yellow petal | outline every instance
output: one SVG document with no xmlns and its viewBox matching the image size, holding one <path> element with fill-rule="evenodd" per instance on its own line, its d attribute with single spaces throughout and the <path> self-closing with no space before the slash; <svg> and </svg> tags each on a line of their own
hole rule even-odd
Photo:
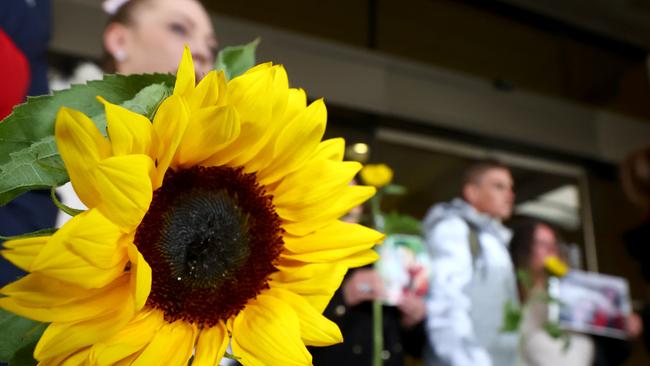
<svg viewBox="0 0 650 366">
<path fill-rule="evenodd" d="M 186 366 L 192 354 L 197 333 L 196 328 L 192 325 L 181 320 L 170 324 L 165 322 L 159 330 L 155 334 L 153 338 L 140 355 L 131 365 L 135 366 L 165 365 L 172 366 Z"/>
<path fill-rule="evenodd" d="M 186 130 L 182 141 L 178 148 L 178 152 L 175 158 L 178 166 L 185 167 L 195 165 L 216 153 L 232 142 L 239 136 L 241 127 L 239 116 L 235 108 L 231 106 L 226 106 L 222 107 L 212 107 L 200 109 L 191 114 L 191 121 Z"/>
<path fill-rule="evenodd" d="M 196 347 L 196 353 L 193 361 L 192 366 L 218 366 L 228 346 L 229 338 L 225 325 L 220 321 L 217 325 L 203 329 L 200 333 Z"/>
<path fill-rule="evenodd" d="M 264 122 L 270 119 L 272 111 L 272 97 L 273 83 L 275 70 L 268 64 L 262 64 L 231 80 L 228 84 L 229 102 L 236 107 L 243 121 L 249 121 Z"/>
<path fill-rule="evenodd" d="M 326 307 L 334 293 L 339 287 L 348 269 L 346 266 L 333 263 L 315 263 L 317 264 L 285 265 L 278 265 L 278 271 L 270 275 L 270 284 L 272 288 L 283 288 L 303 296 L 321 313 Z"/>
<path fill-rule="evenodd" d="M 50 358 L 43 360 L 39 360 L 38 366 L 77 366 L 88 365 L 88 360 L 90 348 L 85 348 L 74 352 L 68 352 L 67 354 L 63 354 L 56 357 Z"/>
<path fill-rule="evenodd" d="M 76 193 L 85 205 L 91 208 L 97 206 L 101 201 L 100 195 L 95 183 L 93 174 L 94 168 L 97 163 L 111 154 L 111 147 L 109 143 L 101 134 L 90 119 L 82 113 L 62 106 L 57 115 L 55 133 L 58 150 L 65 165 Z"/>
<path fill-rule="evenodd" d="M 152 278 L 152 272 L 151 268 L 142 255 L 137 249 L 134 244 L 129 244 L 128 249 L 128 253 L 131 263 L 131 293 L 133 294 L 136 308 L 136 310 L 142 309 L 146 303 L 151 290 Z"/>
<path fill-rule="evenodd" d="M 311 365 L 312 358 L 300 337 L 300 325 L 298 317 L 293 309 L 283 301 L 268 295 L 260 294 L 256 299 L 250 302 L 237 316 L 234 321 L 232 337 L 232 346 L 234 354 L 241 358 L 241 362 L 246 365 Z"/>
<path fill-rule="evenodd" d="M 154 118 L 154 145 L 152 149 L 154 153 L 154 160 L 156 168 L 156 174 L 153 181 L 153 189 L 155 190 L 161 186 L 165 173 L 170 165 L 187 127 L 189 118 L 188 111 L 182 99 L 176 95 L 172 95 L 162 102 Z"/>
<path fill-rule="evenodd" d="M 384 234 L 359 224 L 349 223 L 337 220 L 332 222 L 315 232 L 305 236 L 300 237 L 291 235 L 284 235 L 285 248 L 294 253 L 308 253 L 325 250 L 340 249 L 345 249 L 351 247 L 361 247 L 368 249 L 381 242 L 384 238 Z"/>
<path fill-rule="evenodd" d="M 113 312 L 127 301 L 130 296 L 127 275 L 104 288 L 96 290 L 88 290 L 75 286 L 70 285 L 35 274 L 30 274 L 2 289 L 2 294 L 9 297 L 0 298 L 0 307 L 19 315 L 43 322 L 74 322 L 94 319 Z"/>
<path fill-rule="evenodd" d="M 227 147 L 207 160 L 208 165 L 223 165 L 232 161 L 232 165 L 242 165 L 247 162 L 253 157 L 264 147 L 271 137 L 273 130 L 269 128 L 272 118 L 273 99 L 272 98 L 274 69 L 270 68 L 261 68 L 254 72 L 248 72 L 230 81 L 228 85 L 228 102 L 238 110 L 241 121 L 241 132 L 238 138 Z"/>
<path fill-rule="evenodd" d="M 85 212 L 73 224 L 78 225 L 65 231 L 72 233 L 64 243 L 66 248 L 89 263 L 101 269 L 110 269 L 120 264 L 124 263 L 125 250 L 119 243 L 122 236 L 120 228 L 102 214 L 99 210 L 92 209 Z M 47 259 L 44 254 L 39 260 L 39 267 L 41 264 L 41 260 Z"/>
<path fill-rule="evenodd" d="M 376 191 L 374 187 L 362 186 L 348 186 L 337 196 L 323 200 L 320 204 L 303 207 L 277 208 L 278 214 L 288 222 L 283 223 L 283 228 L 289 233 L 298 236 L 306 235 L 320 228 L 345 214 L 352 208 L 361 204 L 374 195 Z"/>
<path fill-rule="evenodd" d="M 361 178 L 364 183 L 370 185 L 374 186 L 378 188 L 382 187 L 388 184 L 392 181 L 393 171 L 385 164 L 369 164 L 364 167 L 360 173 Z"/>
<path fill-rule="evenodd" d="M 218 71 L 213 70 L 208 73 L 200 82 L 187 101 L 190 110 L 196 110 L 209 107 L 222 106 L 226 100 L 226 85 L 224 71 Z"/>
<path fill-rule="evenodd" d="M 112 366 L 131 366 L 134 361 L 139 357 L 140 353 L 134 353 L 134 354 L 123 359 L 113 364 Z"/>
<path fill-rule="evenodd" d="M 119 241 L 115 240 L 120 236 L 115 226 L 101 215 L 96 214 L 92 209 L 74 217 L 59 230 L 51 238 L 42 249 L 32 264 L 31 272 L 38 273 L 85 288 L 98 288 L 103 287 L 122 275 L 127 262 L 126 249 L 119 245 Z M 98 250 L 98 256 L 92 259 L 98 266 L 88 261 L 85 257 L 92 256 L 92 251 L 85 250 L 84 245 L 89 245 Z"/>
<path fill-rule="evenodd" d="M 185 46 L 181 61 L 177 70 L 176 81 L 174 89 L 174 93 L 188 99 L 194 90 L 196 83 L 195 69 L 193 63 L 191 52 L 189 47 Z"/>
<path fill-rule="evenodd" d="M 89 290 L 60 281 L 35 273 L 30 273 L 16 281 L 5 286 L 0 290 L 0 294 L 10 296 L 16 300 L 35 307 L 60 306 L 71 302 L 89 297 L 96 293 L 98 289 Z"/>
<path fill-rule="evenodd" d="M 265 184 L 270 184 L 301 167 L 311 156 L 319 145 L 324 132 L 327 118 L 327 113 L 323 100 L 317 100 L 292 120 L 280 134 L 275 142 L 274 152 L 273 157 L 274 161 L 271 165 L 258 173 L 260 183 Z"/>
<path fill-rule="evenodd" d="M 554 276 L 561 277 L 565 276 L 569 269 L 569 268 L 562 260 L 555 256 L 549 256 L 544 259 L 544 267 L 550 274 Z"/>
<path fill-rule="evenodd" d="M 57 322 L 50 324 L 41 337 L 34 351 L 34 355 L 37 360 L 45 359 L 55 357 L 62 354 L 90 346 L 100 341 L 108 338 L 124 327 L 134 315 L 132 300 L 128 297 L 123 301 L 122 305 L 115 308 L 110 312 L 98 318 L 71 323 L 61 323 Z"/>
<path fill-rule="evenodd" d="M 290 305 L 298 316 L 300 324 L 300 332 L 302 339 L 307 346 L 327 346 L 342 342 L 343 338 L 341 332 L 336 324 L 325 317 L 318 311 L 306 300 L 301 296 L 287 290 L 276 288 L 268 292 L 269 295 L 277 298 Z"/>
<path fill-rule="evenodd" d="M 102 196 L 102 203 L 98 208 L 104 215 L 121 227 L 124 232 L 130 232 L 138 226 L 148 209 L 152 199 L 153 190 L 150 173 L 153 169 L 153 162 L 148 155 L 128 155 L 108 158 L 97 165 L 95 176 L 98 188 Z"/>
<path fill-rule="evenodd" d="M 283 116 L 283 120 L 288 121 L 292 120 L 294 118 L 306 108 L 307 108 L 307 97 L 305 91 L 302 89 L 297 89 L 293 88 L 289 90 L 288 97 L 287 105 Z"/>
<path fill-rule="evenodd" d="M 102 97 L 98 98 L 104 103 L 106 114 L 107 128 L 114 155 L 117 156 L 133 154 L 149 154 L 151 149 L 153 129 L 151 121 L 144 116 L 117 105 L 107 102 Z"/>
<path fill-rule="evenodd" d="M 336 262 L 350 268 L 358 267 L 375 262 L 378 258 L 377 254 L 374 250 L 370 249 L 351 248 L 351 249 L 344 248 L 342 249 L 334 249 L 308 253 L 299 253 L 299 254 L 288 252 L 283 253 L 282 257 L 291 260 L 312 263 L 327 263 Z"/>
<path fill-rule="evenodd" d="M 61 364 L 61 366 L 78 366 L 87 365 L 88 363 L 88 359 L 90 351 L 90 350 L 91 349 L 88 348 L 81 350 L 66 358 Z"/>
<path fill-rule="evenodd" d="M 1 251 L 2 256 L 15 265 L 25 271 L 30 271 L 31 266 L 36 257 L 46 243 L 50 238 L 50 236 L 42 236 L 40 237 L 34 237 L 7 241 L 1 244 L 7 249 Z"/>
<path fill-rule="evenodd" d="M 292 173 L 284 178 L 273 191 L 273 201 L 275 206 L 282 209 L 288 209 L 318 204 L 329 197 L 336 196 L 347 186 L 361 168 L 361 164 L 354 162 L 337 162 L 329 160 L 313 160 L 308 163 L 301 169 Z M 314 182 L 319 182 L 319 184 L 314 184 Z"/>
<path fill-rule="evenodd" d="M 60 355 L 56 357 L 50 358 L 43 360 L 39 360 L 38 366 L 78 366 L 87 365 L 89 356 L 90 348 L 85 348 L 74 352 L 69 352 L 65 354 Z"/>
<path fill-rule="evenodd" d="M 286 118 L 287 112 L 287 107 L 290 93 L 288 76 L 283 66 L 278 65 L 274 68 L 273 81 L 273 95 L 272 118 L 275 120 L 281 119 L 290 120 L 290 118 Z"/>
<path fill-rule="evenodd" d="M 163 312 L 156 310 L 149 310 L 140 313 L 121 330 L 110 338 L 93 345 L 90 355 L 91 364 L 99 366 L 112 365 L 131 356 L 136 355 L 148 344 L 150 343 L 156 333 L 164 323 Z"/>
<path fill-rule="evenodd" d="M 342 161 L 344 156 L 345 146 L 345 140 L 342 138 L 333 138 L 321 142 L 316 150 L 312 159 L 324 159 L 338 161 Z"/>
<path fill-rule="evenodd" d="M 273 77 L 273 89 L 272 96 L 273 100 L 271 121 L 267 125 L 268 132 L 267 133 L 268 139 L 254 157 L 249 154 L 244 154 L 238 157 L 232 164 L 237 164 L 244 165 L 244 173 L 256 172 L 266 167 L 273 162 L 273 153 L 275 146 L 274 142 L 282 131 L 286 126 L 286 121 L 292 120 L 286 117 L 288 112 L 286 110 L 289 98 L 288 78 L 286 72 L 282 66 L 273 67 L 274 72 Z"/>
</svg>

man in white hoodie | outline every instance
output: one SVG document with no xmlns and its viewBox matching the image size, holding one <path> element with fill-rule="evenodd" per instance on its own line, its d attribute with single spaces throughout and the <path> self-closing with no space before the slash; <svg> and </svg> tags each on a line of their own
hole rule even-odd
<svg viewBox="0 0 650 366">
<path fill-rule="evenodd" d="M 429 339 L 427 357 L 427 366 L 511 366 L 516 364 L 517 335 L 501 332 L 504 305 L 508 302 L 518 303 L 515 275 L 508 251 L 508 245 L 511 235 L 509 230 L 503 226 L 501 221 L 510 217 L 514 199 L 512 176 L 508 168 L 497 161 L 485 160 L 474 164 L 465 171 L 461 198 L 457 198 L 450 202 L 436 205 L 429 210 L 424 222 L 424 232 L 432 263 L 431 289 L 427 304 L 427 332 Z"/>
</svg>

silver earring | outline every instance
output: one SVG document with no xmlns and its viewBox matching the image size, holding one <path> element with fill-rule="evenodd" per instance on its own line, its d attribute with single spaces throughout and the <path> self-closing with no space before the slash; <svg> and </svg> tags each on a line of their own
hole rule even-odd
<svg viewBox="0 0 650 366">
<path fill-rule="evenodd" d="M 114 52 L 114 57 L 117 62 L 123 62 L 127 59 L 127 55 L 125 51 L 123 49 L 119 49 Z"/>
</svg>

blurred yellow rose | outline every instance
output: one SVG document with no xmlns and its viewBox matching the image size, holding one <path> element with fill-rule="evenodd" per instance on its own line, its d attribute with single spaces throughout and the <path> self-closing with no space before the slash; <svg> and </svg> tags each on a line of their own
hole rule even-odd
<svg viewBox="0 0 650 366">
<path fill-rule="evenodd" d="M 555 256 L 548 256 L 544 261 L 544 266 L 547 271 L 551 274 L 558 277 L 563 277 L 567 273 L 569 269 L 567 265 L 561 260 Z"/>
<path fill-rule="evenodd" d="M 383 164 L 369 164 L 364 166 L 360 173 L 361 178 L 365 184 L 380 188 L 389 184 L 392 180 L 393 176 L 393 172 L 387 165 Z"/>
</svg>

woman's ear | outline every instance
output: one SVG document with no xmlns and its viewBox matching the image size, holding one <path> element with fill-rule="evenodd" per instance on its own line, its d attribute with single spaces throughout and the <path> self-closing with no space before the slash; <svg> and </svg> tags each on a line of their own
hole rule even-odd
<svg viewBox="0 0 650 366">
<path fill-rule="evenodd" d="M 106 29 L 103 36 L 105 48 L 113 58 L 117 64 L 125 61 L 128 57 L 128 44 L 130 30 L 123 24 L 114 22 L 110 24 Z"/>
</svg>

